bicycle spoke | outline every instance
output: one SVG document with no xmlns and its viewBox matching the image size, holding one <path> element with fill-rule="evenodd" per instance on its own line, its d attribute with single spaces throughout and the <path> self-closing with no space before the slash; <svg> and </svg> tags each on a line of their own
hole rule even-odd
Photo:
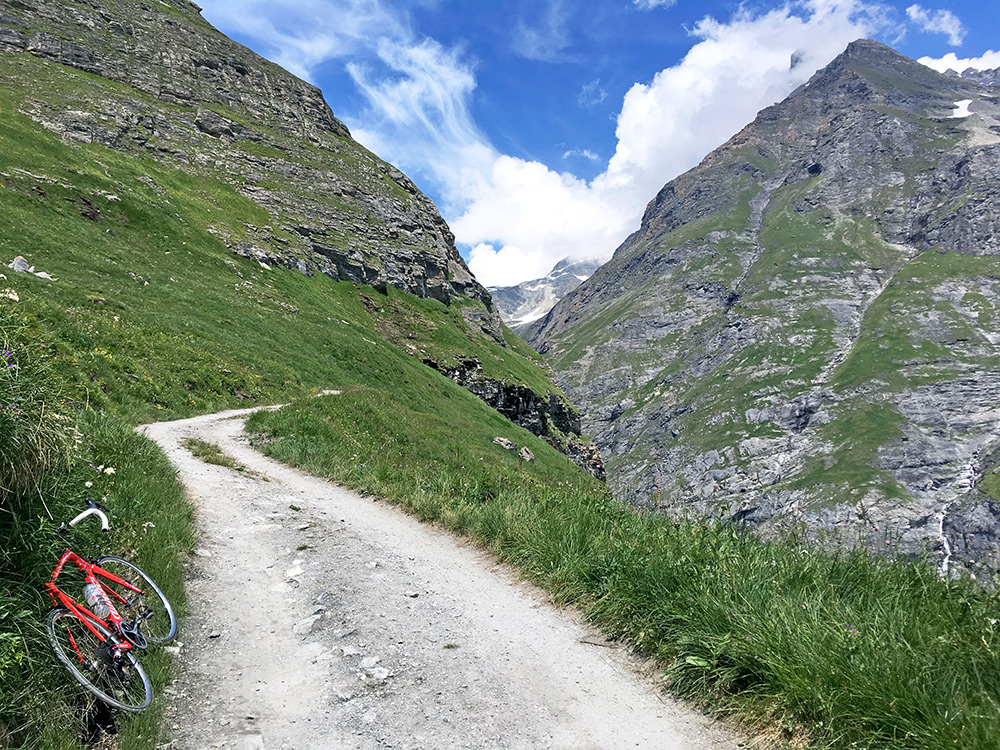
<svg viewBox="0 0 1000 750">
<path fill-rule="evenodd" d="M 49 616 L 49 637 L 58 658 L 77 680 L 92 693 L 105 702 L 127 711 L 137 711 L 146 707 L 151 700 L 152 692 L 149 680 L 129 649 L 122 650 L 114 640 L 112 634 L 97 623 L 92 623 L 101 635 L 97 635 L 73 613 L 66 610 L 55 610 Z"/>
</svg>

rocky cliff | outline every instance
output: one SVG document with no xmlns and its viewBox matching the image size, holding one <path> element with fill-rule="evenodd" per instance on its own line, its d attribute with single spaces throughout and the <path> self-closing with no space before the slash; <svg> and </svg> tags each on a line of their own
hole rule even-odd
<svg viewBox="0 0 1000 750">
<path fill-rule="evenodd" d="M 99 144 L 140 157 L 164 160 L 184 171 L 221 177 L 268 212 L 270 223 L 236 229 L 218 224 L 233 252 L 264 263 L 385 288 L 388 284 L 415 295 L 450 303 L 454 297 L 468 297 L 479 304 L 462 307 L 467 318 L 502 344 L 500 320 L 489 293 L 472 277 L 454 246 L 454 237 L 434 206 L 406 176 L 356 143 L 315 88 L 218 33 L 203 19 L 197 6 L 187 0 L 136 2 L 132 0 L 19 0 L 0 5 L 0 55 L 6 79 L 30 75 L 34 91 L 22 111 L 67 141 Z"/>
<path fill-rule="evenodd" d="M 554 363 L 558 381 L 584 413 L 584 430 L 594 437 L 607 462 L 610 485 L 636 503 L 662 505 L 677 513 L 719 517 L 768 529 L 795 528 L 821 543 L 855 543 L 935 555 L 944 571 L 957 564 L 995 566 L 1000 528 L 1000 280 L 1000 87 L 936 73 L 873 41 L 859 41 L 784 101 L 762 111 L 752 123 L 692 170 L 666 185 L 648 205 L 640 227 L 595 275 L 558 304 L 527 336 Z"/>
</svg>

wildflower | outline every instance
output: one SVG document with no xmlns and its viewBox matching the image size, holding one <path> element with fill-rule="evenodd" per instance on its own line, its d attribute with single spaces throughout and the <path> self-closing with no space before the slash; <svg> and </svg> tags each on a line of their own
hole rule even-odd
<svg viewBox="0 0 1000 750">
<path fill-rule="evenodd" d="M 114 467 L 106 467 L 103 473 L 108 475 L 112 475 L 116 473 Z"/>
<path fill-rule="evenodd" d="M 15 302 L 19 301 L 19 295 L 12 289 L 8 288 L 0 291 L 0 298 L 6 298 L 11 300 Z"/>
<path fill-rule="evenodd" d="M 85 487 L 89 488 L 93 486 L 93 482 L 91 481 L 87 481 L 83 484 L 85 484 Z"/>
</svg>

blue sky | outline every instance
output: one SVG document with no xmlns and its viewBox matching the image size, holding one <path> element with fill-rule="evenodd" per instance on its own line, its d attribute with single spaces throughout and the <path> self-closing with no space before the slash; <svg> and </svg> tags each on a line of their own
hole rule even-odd
<svg viewBox="0 0 1000 750">
<path fill-rule="evenodd" d="M 643 209 L 661 186 L 692 166 L 748 123 L 760 108 L 780 100 L 858 37 L 875 38 L 934 67 L 1000 67 L 1000 2 L 993 0 L 868 1 L 864 0 L 759 0 L 740 3 L 723 0 L 286 0 L 200 0 L 205 18 L 227 35 L 320 87 L 335 114 L 349 126 L 356 139 L 403 170 L 438 204 L 474 274 L 487 285 L 504 285 L 542 276 L 562 257 L 606 259 L 639 222 Z"/>
</svg>

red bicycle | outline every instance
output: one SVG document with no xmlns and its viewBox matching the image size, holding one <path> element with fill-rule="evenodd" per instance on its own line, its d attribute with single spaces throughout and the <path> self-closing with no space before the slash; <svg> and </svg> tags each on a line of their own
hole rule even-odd
<svg viewBox="0 0 1000 750">
<path fill-rule="evenodd" d="M 116 556 L 100 556 L 92 563 L 66 548 L 44 588 L 50 596 L 54 607 L 47 620 L 48 634 L 57 657 L 79 683 L 105 703 L 125 711 L 138 712 L 147 707 L 152 701 L 152 686 L 135 653 L 153 643 L 165 643 L 176 635 L 176 619 L 170 603 L 154 581 L 133 563 Z M 87 606 L 83 605 L 59 588 L 56 582 L 67 564 L 75 565 L 84 575 L 83 593 Z M 105 507 L 88 499 L 88 508 L 68 523 L 70 528 L 92 515 L 98 516 L 104 532 L 110 529 Z"/>
</svg>

